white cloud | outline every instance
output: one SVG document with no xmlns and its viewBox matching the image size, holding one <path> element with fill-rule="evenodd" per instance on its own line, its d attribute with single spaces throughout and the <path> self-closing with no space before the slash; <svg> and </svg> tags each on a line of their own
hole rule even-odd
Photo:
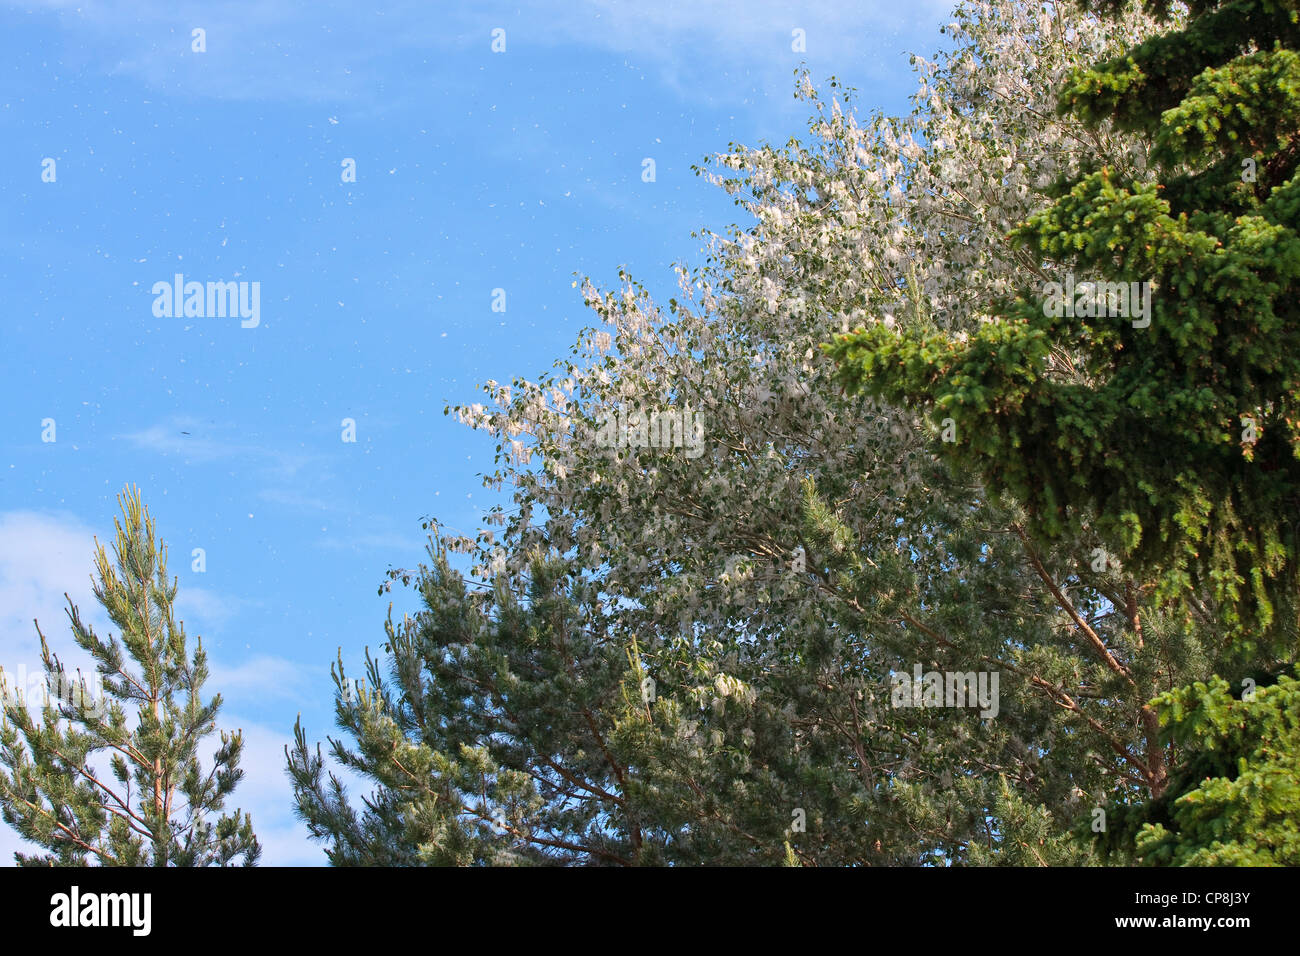
<svg viewBox="0 0 1300 956">
<path fill-rule="evenodd" d="M 0 867 L 14 866 L 14 852 L 22 852 L 30 854 L 39 853 L 41 849 L 20 839 L 15 831 L 7 825 L 0 824 Z"/>
<path fill-rule="evenodd" d="M 285 747 L 293 745 L 292 729 L 281 731 L 224 713 L 218 717 L 218 726 L 227 729 L 241 729 L 244 740 L 244 750 L 239 764 L 246 774 L 227 802 L 227 810 L 232 811 L 237 807 L 250 813 L 254 830 L 264 850 L 260 865 L 271 866 L 325 865 L 327 861 L 322 846 L 311 841 L 305 825 L 294 817 L 291 785 L 285 767 Z"/>
<path fill-rule="evenodd" d="M 263 703 L 272 700 L 283 700 L 301 704 L 310 703 L 303 691 L 308 677 L 301 665 L 284 658 L 260 654 L 234 666 L 210 662 L 210 676 L 206 687 L 213 693 L 219 692 L 227 700 L 239 695 L 247 695 Z"/>
<path fill-rule="evenodd" d="M 410 535 L 397 532 L 367 531 L 345 536 L 333 535 L 321 539 L 320 547 L 332 550 L 359 552 L 373 550 L 423 555 L 428 540 L 422 541 Z"/>
<path fill-rule="evenodd" d="M 191 585 L 177 589 L 176 605 L 176 617 L 184 623 L 187 635 L 221 630 L 224 624 L 252 602 Z"/>
<path fill-rule="evenodd" d="M 174 416 L 166 421 L 120 436 L 138 449 L 166 456 L 179 456 L 187 461 L 202 462 L 236 459 L 242 462 L 257 464 L 266 474 L 291 480 L 306 466 L 320 457 L 235 438 L 224 438 L 202 433 L 202 428 L 196 420 L 183 416 Z"/>
<path fill-rule="evenodd" d="M 792 71 L 800 62 L 846 74 L 859 74 L 865 69 L 894 71 L 906 65 L 900 34 L 916 34 L 933 46 L 935 29 L 956 0 L 915 0 L 904 5 L 884 0 L 852 3 L 841 0 L 814 0 L 797 4 L 782 0 L 699 0 L 695 2 L 644 3 L 619 0 L 558 0 L 532 22 L 550 38 L 625 54 L 638 63 L 657 64 L 664 82 L 686 99 L 706 98 L 723 102 L 743 96 L 751 85 L 770 90 L 776 82 L 783 93 L 793 89 Z M 865 63 L 867 50 L 876 55 L 883 49 L 896 49 L 900 57 L 888 62 Z M 803 31 L 804 51 L 796 52 L 793 47 L 795 29 Z M 711 82 L 707 88 L 699 85 L 707 77 Z"/>
<path fill-rule="evenodd" d="M 631 66 L 647 69 L 685 101 L 738 102 L 756 85 L 767 90 L 792 88 L 791 71 L 799 61 L 843 75 L 878 75 L 905 67 L 902 57 L 880 60 L 881 51 L 901 53 L 914 40 L 928 52 L 938 39 L 935 31 L 953 6 L 953 0 L 845 2 L 841 0 L 679 0 L 652 4 L 639 0 L 543 0 L 522 6 L 507 0 L 451 5 L 405 0 L 359 5 L 339 0 L 302 4 L 236 0 L 217 6 L 181 0 L 109 0 L 75 4 L 65 0 L 0 0 L 12 7 L 39 8 L 57 17 L 62 28 L 81 41 L 75 54 L 109 73 L 136 77 L 152 87 L 234 100 L 322 101 L 378 111 L 438 92 L 473 93 L 474 78 L 438 69 L 445 56 L 424 54 L 479 48 L 489 57 L 492 28 L 507 30 L 507 56 L 557 48 L 597 50 L 625 56 Z M 191 29 L 207 30 L 207 53 L 191 53 Z M 791 50 L 791 30 L 806 31 L 806 53 Z"/>
<path fill-rule="evenodd" d="M 320 512 L 331 514 L 339 512 L 343 510 L 337 501 L 327 499 L 323 497 L 304 494 L 294 489 L 274 488 L 267 488 L 258 492 L 258 497 L 267 502 L 311 513 Z"/>
<path fill-rule="evenodd" d="M 102 634 L 108 623 L 93 595 L 91 583 L 95 542 L 94 532 L 70 515 L 47 515 L 25 511 L 0 512 L 0 666 L 12 669 L 24 664 L 29 670 L 40 669 L 39 642 L 33 620 L 37 620 L 48 641 L 66 663 L 73 666 L 89 665 L 89 657 L 77 657 L 79 650 L 70 642 L 65 591 L 79 609 L 84 621 Z"/>
</svg>

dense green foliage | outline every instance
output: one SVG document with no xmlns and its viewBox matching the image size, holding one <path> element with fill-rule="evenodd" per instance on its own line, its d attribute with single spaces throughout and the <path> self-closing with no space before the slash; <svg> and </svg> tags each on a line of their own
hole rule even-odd
<svg viewBox="0 0 1300 956">
<path fill-rule="evenodd" d="M 484 485 L 514 489 L 471 536 L 429 522 L 429 563 L 389 575 L 413 590 L 414 613 L 389 618 L 360 680 L 333 666 L 337 739 L 313 745 L 300 720 L 285 754 L 296 812 L 334 865 L 1263 865 L 1300 863 L 1300 684 L 1292 678 L 1300 628 L 1300 289 L 1300 28 L 1295 0 L 965 1 L 945 28 L 951 44 L 933 63 L 916 56 L 917 90 L 909 116 L 861 115 L 837 80 L 821 95 L 801 73 L 795 95 L 814 106 L 805 141 L 730 148 L 699 170 L 752 218 L 707 240 L 703 266 L 677 269 L 680 292 L 663 307 L 624 272 L 615 291 L 583 282 L 584 301 L 603 322 L 537 381 L 486 382 L 490 402 L 446 409 L 496 439 L 496 468 Z M 49 696 L 38 721 L 30 700 L 5 699 L 0 738 L 0 815 L 48 854 L 18 859 L 27 865 L 252 865 L 260 853 L 247 815 L 221 813 L 240 776 L 241 735 L 226 735 L 205 770 L 197 749 L 215 728 L 220 696 L 204 703 L 205 653 L 188 654 L 162 547 L 137 494 L 125 495 L 113 562 L 98 548 L 96 595 L 122 636 L 101 640 L 69 609 L 76 643 L 95 660 L 105 693 L 70 679 L 40 636 Z"/>
<path fill-rule="evenodd" d="M 921 331 L 901 333 L 881 325 L 838 337 L 828 351 L 841 363 L 841 383 L 898 402 L 921 402 L 954 422 L 958 440 L 945 450 L 1026 505 L 1035 531 L 1053 540 L 1074 536 L 1090 524 L 1135 571 L 1155 573 L 1158 598 L 1182 598 L 1200 589 L 1245 656 L 1293 648 L 1297 632 L 1295 515 L 1300 504 L 1300 235 L 1300 181 L 1300 64 L 1296 5 L 1280 0 L 1195 3 L 1187 23 L 1073 76 L 1060 101 L 1092 129 L 1107 125 L 1145 138 L 1159 181 L 1097 162 L 1057 186 L 1055 202 L 1017 227 L 1013 238 L 1041 261 L 1037 281 L 1021 283 L 1015 303 L 989 303 L 990 320 L 967 339 Z M 1151 284 L 1150 315 L 1088 315 L 1070 307 L 1050 315 L 1043 284 L 1067 282 L 1067 271 L 1083 280 Z M 1050 360 L 1063 350 L 1069 362 Z"/>
</svg>

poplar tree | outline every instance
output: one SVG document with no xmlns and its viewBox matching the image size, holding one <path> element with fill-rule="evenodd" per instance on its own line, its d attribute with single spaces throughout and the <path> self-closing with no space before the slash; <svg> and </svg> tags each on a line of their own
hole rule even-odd
<svg viewBox="0 0 1300 956">
<path fill-rule="evenodd" d="M 84 620 L 69 598 L 68 614 L 75 643 L 94 660 L 98 677 L 93 685 L 80 674 L 73 680 L 37 625 L 47 690 L 39 708 L 22 693 L 6 692 L 0 729 L 0 816 L 25 839 L 45 849 L 44 854 L 14 854 L 20 866 L 193 866 L 255 864 L 261 852 L 248 814 L 221 812 L 241 778 L 242 734 L 224 732 L 205 769 L 198 751 L 215 728 L 222 697 L 202 697 L 209 666 L 200 640 L 191 656 L 183 624 L 174 617 L 178 582 L 167 577 L 167 554 L 136 488 L 119 496 L 123 519 L 117 520 L 112 559 L 96 540 L 96 576 L 93 593 L 119 634 L 100 637 Z"/>
</svg>

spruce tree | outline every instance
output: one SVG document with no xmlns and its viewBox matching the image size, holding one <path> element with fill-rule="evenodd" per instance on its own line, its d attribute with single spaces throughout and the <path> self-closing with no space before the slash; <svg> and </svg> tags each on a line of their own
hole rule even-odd
<svg viewBox="0 0 1300 956">
<path fill-rule="evenodd" d="M 1236 691 L 1220 677 L 1169 691 L 1155 700 L 1166 740 L 1184 753 L 1182 765 L 1163 798 L 1139 804 L 1112 806 L 1101 848 L 1111 860 L 1155 866 L 1300 866 L 1300 682 L 1287 674 L 1246 680 Z"/>
<path fill-rule="evenodd" d="M 219 744 L 205 769 L 198 750 L 215 729 L 221 695 L 204 701 L 201 690 L 209 672 L 201 641 L 190 656 L 183 624 L 174 617 L 178 583 L 167 578 L 166 552 L 137 488 L 119 495 L 123 518 L 116 523 L 113 561 L 96 541 L 96 582 L 92 591 L 120 636 L 99 637 L 70 602 L 68 612 L 75 643 L 93 658 L 98 675 L 95 687 L 80 674 L 73 680 L 38 628 L 47 690 L 39 710 L 23 694 L 6 691 L 0 728 L 0 816 L 24 838 L 48 851 L 40 855 L 14 854 L 20 866 L 193 866 L 255 864 L 261 852 L 248 814 L 222 814 L 223 806 L 241 778 L 242 734 L 221 732 Z"/>
</svg>

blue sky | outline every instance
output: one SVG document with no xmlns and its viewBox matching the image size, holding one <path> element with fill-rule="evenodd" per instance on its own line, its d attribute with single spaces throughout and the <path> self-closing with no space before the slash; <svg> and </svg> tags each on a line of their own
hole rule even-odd
<svg viewBox="0 0 1300 956">
<path fill-rule="evenodd" d="M 381 641 L 389 597 L 376 595 L 387 568 L 415 566 L 423 555 L 422 515 L 472 534 L 492 499 L 478 478 L 493 467 L 491 442 L 442 414 L 445 404 L 478 400 L 477 382 L 535 376 L 567 353 L 581 327 L 595 322 L 572 285 L 576 273 L 611 287 L 622 264 L 665 299 L 673 287 L 671 262 L 698 259 L 694 228 L 724 229 L 740 211 L 689 169 L 730 142 L 783 141 L 806 130 L 806 106 L 793 100 L 793 72 L 803 61 L 819 84 L 832 73 L 859 89 L 862 104 L 902 113 L 914 84 L 906 54 L 935 51 L 947 0 L 785 3 L 762 0 L 340 3 L 0 0 L 0 286 L 6 302 L 0 370 L 0 667 L 39 669 L 34 617 L 57 650 L 76 662 L 63 608 L 65 590 L 93 622 L 104 620 L 89 591 L 94 536 L 107 543 L 123 485 L 138 485 L 170 550 L 188 634 L 203 637 L 214 669 L 207 689 L 224 695 L 223 727 L 242 727 L 249 745 L 237 802 L 252 811 L 268 864 L 321 864 L 324 855 L 292 818 L 282 753 L 299 712 L 312 740 L 333 731 L 329 666 L 339 647 L 352 665 Z M 259 324 L 246 328 L 238 317 L 156 317 L 152 287 L 179 273 L 189 280 L 259 283 Z M 0 825 L 0 862 L 9 863 L 18 838 Z M 342 441 L 342 419 L 356 420 L 356 442 Z M 356 160 L 356 182 L 342 182 L 343 160 Z M 206 572 L 191 570 L 192 549 L 204 549 Z M 395 612 L 414 609 L 407 593 L 394 592 Z M 505 289 L 505 313 L 492 311 L 493 289 Z M 643 159 L 655 159 L 655 182 L 642 182 Z M 205 30 L 206 52 L 192 51 L 193 29 Z M 492 52 L 492 30 L 505 30 L 505 52 Z M 806 52 L 791 50 L 793 29 L 805 31 Z"/>
</svg>

